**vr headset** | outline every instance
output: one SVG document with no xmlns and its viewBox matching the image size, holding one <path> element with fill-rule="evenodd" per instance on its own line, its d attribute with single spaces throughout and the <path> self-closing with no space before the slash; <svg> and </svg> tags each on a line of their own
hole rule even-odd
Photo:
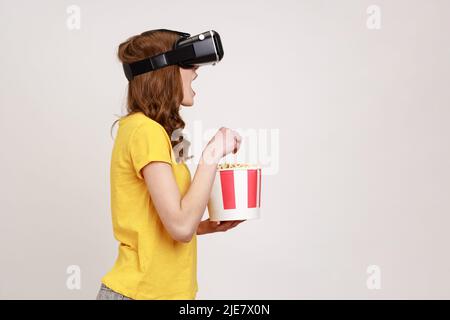
<svg viewBox="0 0 450 320">
<path fill-rule="evenodd" d="M 192 68 L 208 64 L 214 65 L 223 58 L 224 52 L 219 34 L 213 30 L 207 31 L 191 37 L 189 33 L 182 32 L 165 29 L 158 29 L 147 32 L 162 31 L 167 31 L 177 33 L 180 37 L 176 42 L 172 50 L 131 63 L 123 63 L 123 69 L 128 80 L 131 81 L 135 76 L 156 70 L 171 65 L 178 65 L 183 68 Z"/>
</svg>

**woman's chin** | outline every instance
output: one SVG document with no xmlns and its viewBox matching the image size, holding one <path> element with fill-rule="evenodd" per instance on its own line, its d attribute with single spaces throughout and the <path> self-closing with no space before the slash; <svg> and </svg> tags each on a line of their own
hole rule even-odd
<svg viewBox="0 0 450 320">
<path fill-rule="evenodd" d="M 180 104 L 186 107 L 188 107 L 193 106 L 194 102 L 193 99 L 189 101 L 184 101 Z"/>
</svg>

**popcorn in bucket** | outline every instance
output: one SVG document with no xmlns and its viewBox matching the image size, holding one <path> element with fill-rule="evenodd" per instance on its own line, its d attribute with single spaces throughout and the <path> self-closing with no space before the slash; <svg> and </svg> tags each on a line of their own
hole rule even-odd
<svg viewBox="0 0 450 320">
<path fill-rule="evenodd" d="M 209 216 L 211 221 L 243 220 L 256 219 L 260 217 L 261 195 L 261 166 L 237 163 L 233 164 L 225 163 L 218 165 L 216 175 L 212 189 L 211 196 L 208 205 Z"/>
</svg>

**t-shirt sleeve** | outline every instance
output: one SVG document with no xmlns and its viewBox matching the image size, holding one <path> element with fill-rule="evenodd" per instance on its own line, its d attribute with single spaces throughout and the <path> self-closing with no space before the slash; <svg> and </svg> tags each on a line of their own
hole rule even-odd
<svg viewBox="0 0 450 320">
<path fill-rule="evenodd" d="M 136 128 L 131 137 L 129 147 L 132 163 L 136 174 L 139 179 L 144 179 L 141 173 L 141 169 L 152 161 L 161 161 L 172 165 L 171 150 L 171 146 L 169 141 L 163 128 L 155 125 L 145 123 Z"/>
</svg>

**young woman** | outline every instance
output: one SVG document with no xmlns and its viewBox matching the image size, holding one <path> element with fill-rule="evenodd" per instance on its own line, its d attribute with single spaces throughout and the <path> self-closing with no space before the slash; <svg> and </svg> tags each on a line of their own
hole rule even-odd
<svg viewBox="0 0 450 320">
<path fill-rule="evenodd" d="M 178 142 L 171 139 L 173 133 L 184 128 L 185 124 L 179 114 L 180 105 L 192 106 L 195 93 L 191 87 L 191 82 L 197 77 L 196 68 L 184 69 L 177 66 L 170 66 L 137 76 L 128 83 L 127 115 L 120 118 L 111 158 L 111 204 L 114 235 L 119 242 L 118 255 L 115 265 L 102 279 L 102 283 L 97 299 L 195 299 L 197 291 L 197 235 L 227 231 L 243 221 L 230 221 L 218 223 L 207 220 L 201 221 L 207 205 L 219 160 L 224 156 L 239 149 L 242 138 L 235 131 L 225 128 L 219 130 L 204 149 L 192 180 L 189 170 L 181 157 L 173 151 Z M 148 31 L 130 38 L 119 46 L 118 57 L 122 62 L 130 63 L 171 50 L 179 35 L 169 31 Z"/>
</svg>

